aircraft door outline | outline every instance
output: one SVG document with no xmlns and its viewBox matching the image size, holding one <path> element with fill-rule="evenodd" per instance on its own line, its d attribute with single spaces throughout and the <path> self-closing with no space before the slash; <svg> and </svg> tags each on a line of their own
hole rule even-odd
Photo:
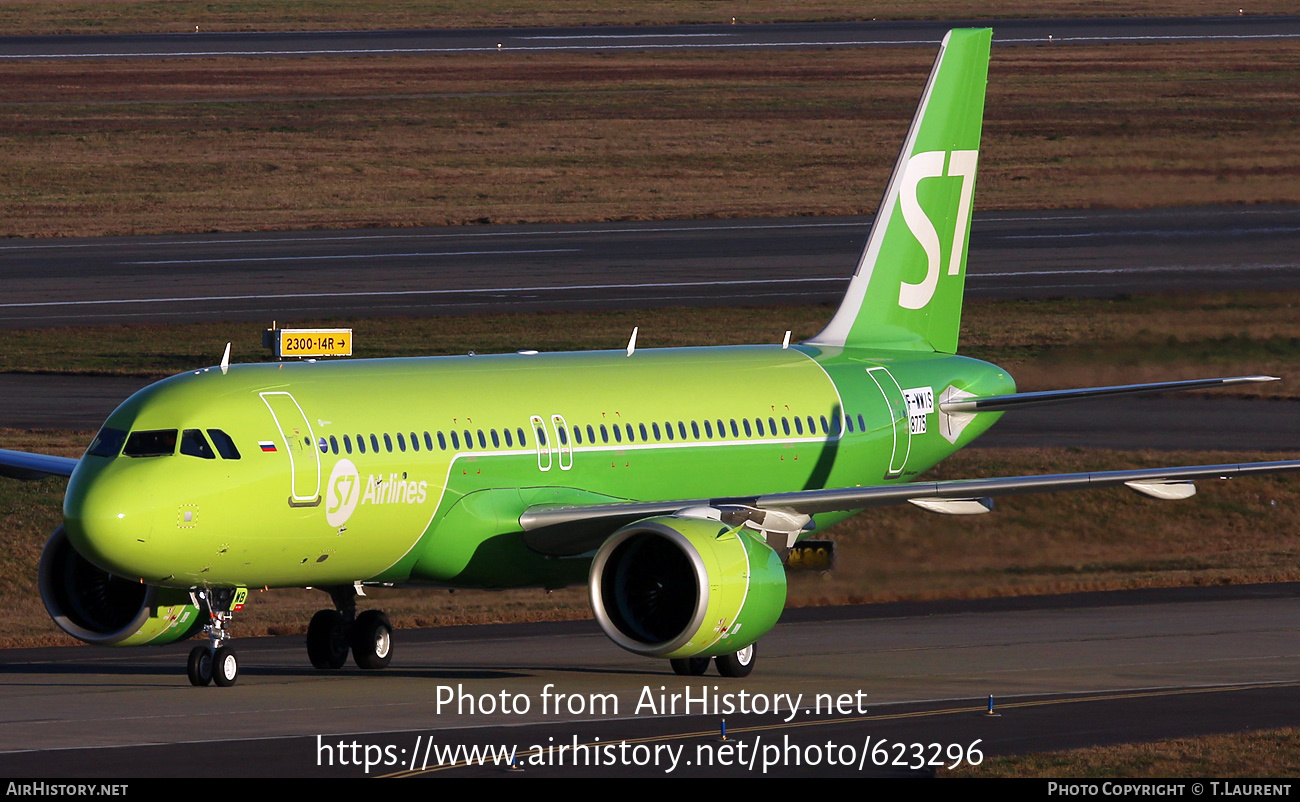
<svg viewBox="0 0 1300 802">
<path fill-rule="evenodd" d="M 562 471 L 570 470 L 573 466 L 573 451 L 569 432 L 567 431 L 565 418 L 558 414 L 551 414 L 551 425 L 554 443 L 553 447 L 557 452 L 559 466 Z"/>
<path fill-rule="evenodd" d="M 320 459 L 311 425 L 301 407 L 291 393 L 284 391 L 259 393 L 279 431 L 290 461 L 291 491 L 288 502 L 292 507 L 310 507 L 319 505 L 322 500 L 320 489 Z"/>
<path fill-rule="evenodd" d="M 539 415 L 533 414 L 530 418 L 530 423 L 536 443 L 538 467 L 539 471 L 544 472 L 551 470 L 553 463 L 552 447 L 547 442 L 547 436 L 545 420 Z"/>
<path fill-rule="evenodd" d="M 883 366 L 867 368 L 866 372 L 879 389 L 892 418 L 893 449 L 889 460 L 888 475 L 899 475 L 906 466 L 911 446 L 911 433 L 908 410 L 901 386 L 889 371 Z M 900 445 L 900 426 L 905 445 L 899 460 Z M 877 373 L 883 374 L 887 380 L 882 382 Z"/>
</svg>

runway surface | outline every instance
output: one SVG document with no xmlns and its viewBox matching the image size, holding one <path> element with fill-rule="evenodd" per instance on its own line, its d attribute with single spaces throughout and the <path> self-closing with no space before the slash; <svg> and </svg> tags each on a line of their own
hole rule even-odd
<svg viewBox="0 0 1300 802">
<path fill-rule="evenodd" d="M 7 241 L 0 244 L 7 285 L 0 303 L 0 328 L 213 320 L 285 321 L 306 318 L 675 306 L 837 302 L 855 268 L 871 219 L 829 217 L 550 225 L 382 229 Z M 966 283 L 969 297 L 1111 296 L 1122 293 L 1300 288 L 1300 207 L 1256 206 L 1107 211 L 1000 212 L 975 216 Z"/>
<path fill-rule="evenodd" d="M 714 750 L 719 723 L 725 716 L 731 737 L 754 748 L 800 743 L 805 757 L 832 744 L 842 759 L 880 742 L 955 745 L 962 756 L 974 744 L 987 755 L 1294 724 L 1300 602 L 1297 585 L 1269 585 L 787 611 L 786 620 L 761 641 L 757 670 L 745 680 L 677 678 L 664 663 L 623 653 L 587 622 L 397 632 L 394 662 L 383 672 L 317 672 L 308 667 L 300 636 L 238 641 L 243 669 L 234 688 L 190 688 L 183 674 L 188 644 L 134 650 L 79 648 L 0 651 L 0 772 L 8 776 L 190 776 L 203 766 L 223 766 L 235 776 L 330 776 L 364 774 L 364 767 L 338 765 L 339 756 L 360 760 L 366 744 L 389 748 L 371 752 L 371 775 L 434 775 L 499 772 L 499 768 L 439 769 L 433 747 L 462 743 L 516 746 L 619 742 L 682 746 L 692 762 Z M 532 766 L 528 776 L 670 773 L 660 765 Z M 788 751 L 772 755 L 768 775 L 858 774 L 859 766 L 800 765 Z M 675 716 L 664 706 L 686 690 L 751 712 L 678 707 Z M 679 764 L 673 774 L 756 776 L 761 768 Z M 905 773 L 907 766 L 871 766 L 863 773 Z M 981 716 L 991 693 L 1000 717 Z"/>
<path fill-rule="evenodd" d="M 423 54 L 512 51 L 591 51 L 856 47 L 936 44 L 953 27 L 992 26 L 997 46 L 1199 41 L 1282 40 L 1300 38 L 1300 16 L 1239 16 L 1230 17 L 1005 19 L 950 21 L 866 21 L 819 23 L 655 26 L 618 27 L 612 26 L 490 29 L 474 28 L 437 30 L 120 35 L 0 36 L 0 60 L 247 56 L 270 57 Z"/>
</svg>

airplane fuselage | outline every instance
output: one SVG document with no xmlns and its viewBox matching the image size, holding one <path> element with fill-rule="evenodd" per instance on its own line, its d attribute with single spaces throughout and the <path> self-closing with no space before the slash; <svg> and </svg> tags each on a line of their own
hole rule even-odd
<svg viewBox="0 0 1300 802">
<path fill-rule="evenodd" d="M 1011 377 L 994 365 L 953 355 L 797 346 L 739 346 L 622 351 L 256 364 L 189 372 L 151 385 L 124 402 L 104 425 L 127 445 L 115 456 L 86 455 L 71 477 L 65 504 L 66 530 L 79 552 L 112 573 L 162 586 L 322 587 L 360 581 L 483 587 L 558 586 L 585 582 L 590 555 L 568 558 L 541 555 L 525 546 L 518 518 L 538 504 L 585 504 L 663 498 L 711 498 L 911 480 L 991 426 L 997 414 L 971 416 L 964 429 L 942 420 L 937 401 L 947 387 L 981 396 L 1014 391 Z M 239 454 L 231 459 L 216 441 L 225 434 Z M 820 527 L 845 517 L 846 513 L 816 516 Z"/>
</svg>

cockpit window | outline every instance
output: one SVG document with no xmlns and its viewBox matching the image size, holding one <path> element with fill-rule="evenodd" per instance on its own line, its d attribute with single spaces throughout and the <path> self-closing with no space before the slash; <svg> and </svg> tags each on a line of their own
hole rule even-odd
<svg viewBox="0 0 1300 802">
<path fill-rule="evenodd" d="M 116 457 L 120 452 L 127 436 L 127 431 L 105 427 L 99 432 L 89 448 L 87 453 L 94 456 L 107 457 Z"/>
<path fill-rule="evenodd" d="M 208 429 L 207 432 L 211 439 L 214 446 L 223 459 L 240 459 L 240 454 L 232 438 L 222 430 L 218 429 Z"/>
<path fill-rule="evenodd" d="M 139 431 L 131 433 L 126 442 L 123 454 L 132 457 L 143 457 L 171 455 L 175 453 L 178 431 L 174 430 L 155 430 Z"/>
<path fill-rule="evenodd" d="M 200 430 L 196 429 L 188 429 L 183 431 L 180 448 L 181 454 L 207 459 L 215 459 L 215 454 Z"/>
</svg>

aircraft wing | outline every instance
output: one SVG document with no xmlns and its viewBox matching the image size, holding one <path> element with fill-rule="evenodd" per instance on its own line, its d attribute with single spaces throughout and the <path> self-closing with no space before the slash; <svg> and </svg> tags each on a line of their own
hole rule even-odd
<svg viewBox="0 0 1300 802">
<path fill-rule="evenodd" d="M 526 510 L 520 518 L 527 546 L 542 553 L 560 556 L 579 554 L 595 549 L 618 527 L 646 517 L 672 514 L 692 508 L 741 508 L 764 514 L 801 515 L 854 510 L 909 502 L 933 512 L 956 514 L 988 511 L 992 505 L 988 500 L 998 496 L 1124 486 L 1153 498 L 1171 499 L 1186 498 L 1194 492 L 1193 480 L 1292 472 L 1300 472 L 1300 460 L 1264 462 L 1192 466 L 911 483 L 798 491 L 754 496 L 651 502 L 634 502 L 591 505 L 537 505 Z"/>
<path fill-rule="evenodd" d="M 51 455 L 37 454 L 0 449 L 0 476 L 22 479 L 38 479 L 47 476 L 69 476 L 78 463 L 77 459 Z"/>
</svg>

